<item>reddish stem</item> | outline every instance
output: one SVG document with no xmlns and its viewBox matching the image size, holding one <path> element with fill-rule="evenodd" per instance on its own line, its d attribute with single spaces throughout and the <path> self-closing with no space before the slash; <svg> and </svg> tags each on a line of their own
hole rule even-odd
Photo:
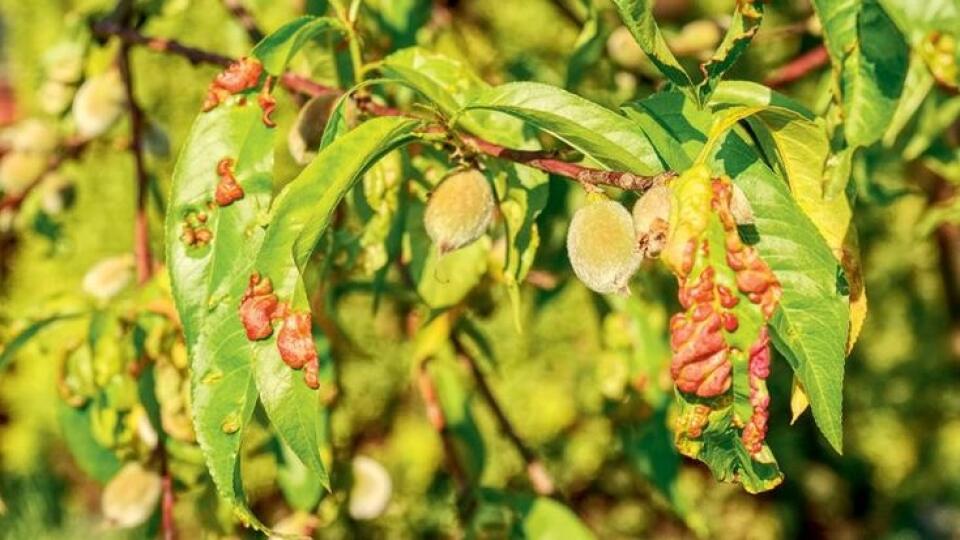
<svg viewBox="0 0 960 540">
<path fill-rule="evenodd" d="M 137 185 L 136 190 L 136 211 L 134 235 L 134 246 L 138 283 L 142 284 L 149 280 L 153 272 L 152 263 L 152 255 L 150 247 L 148 218 L 146 206 L 149 186 L 149 178 L 146 168 L 143 146 L 144 115 L 135 98 L 132 76 L 129 59 L 129 52 L 132 44 L 124 42 L 121 46 L 118 63 L 126 95 L 131 123 L 131 139 L 130 150 L 134 159 Z"/>
<path fill-rule="evenodd" d="M 607 185 L 629 190 L 643 190 L 676 174 L 670 171 L 652 176 L 645 176 L 623 171 L 611 171 L 587 167 L 548 156 L 541 153 L 510 149 L 475 136 L 463 134 L 460 138 L 481 154 L 527 165 L 555 175 L 570 178 L 584 184 Z M 136 31 L 105 22 L 98 22 L 93 25 L 93 32 L 101 37 L 117 36 L 125 43 L 147 46 L 155 51 L 182 56 L 194 63 L 209 63 L 225 67 L 235 60 L 228 57 L 186 46 L 173 40 L 149 37 Z M 285 73 L 279 82 L 289 91 L 313 97 L 323 95 L 340 95 L 343 91 L 316 82 L 297 74 Z M 368 113 L 377 116 L 387 116 L 406 115 L 402 111 L 377 104 L 363 97 L 357 97 L 357 105 Z"/>
<path fill-rule="evenodd" d="M 770 74 L 765 80 L 765 84 L 771 87 L 780 87 L 789 84 L 798 80 L 829 63 L 829 55 L 827 50 L 824 45 L 821 45 L 795 58 L 788 63 L 782 66 Z"/>
</svg>

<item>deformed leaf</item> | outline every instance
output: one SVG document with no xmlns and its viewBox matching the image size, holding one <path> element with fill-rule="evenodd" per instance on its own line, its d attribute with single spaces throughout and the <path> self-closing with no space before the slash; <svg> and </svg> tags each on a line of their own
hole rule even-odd
<svg viewBox="0 0 960 540">
<path fill-rule="evenodd" d="M 233 504 L 243 519 L 258 527 L 263 528 L 247 507 L 238 474 L 238 459 L 243 431 L 256 403 L 250 348 L 236 313 L 246 284 L 244 279 L 264 234 L 259 219 L 269 208 L 272 191 L 273 131 L 263 123 L 259 106 L 221 106 L 199 116 L 186 140 L 175 168 L 166 224 L 167 259 L 173 294 L 183 327 L 191 363 L 192 406 L 197 439 L 206 456 L 210 473 L 221 495 Z M 229 171 L 244 195 L 225 207 L 214 202 L 221 176 L 218 170 L 225 159 L 230 161 Z"/>
<path fill-rule="evenodd" d="M 302 273 L 321 236 L 326 229 L 339 202 L 349 190 L 379 158 L 412 139 L 418 121 L 396 117 L 383 117 L 368 121 L 331 143 L 279 194 L 271 209 L 265 238 L 251 270 L 273 283 L 273 291 L 289 312 L 309 314 L 310 305 Z M 320 397 L 305 382 L 301 373 L 288 366 L 281 357 L 277 342 L 278 332 L 273 332 L 268 338 L 252 342 L 257 388 L 266 413 L 282 439 L 310 470 L 325 477 L 326 472 L 320 457 Z"/>
</svg>

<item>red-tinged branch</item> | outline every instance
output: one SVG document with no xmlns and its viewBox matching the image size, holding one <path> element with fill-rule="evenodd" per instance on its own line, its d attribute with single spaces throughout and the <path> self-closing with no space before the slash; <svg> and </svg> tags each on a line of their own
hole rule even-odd
<svg viewBox="0 0 960 540">
<path fill-rule="evenodd" d="M 9 194 L 0 200 L 0 210 L 16 210 L 23 202 L 29 194 L 41 184 L 44 177 L 48 174 L 58 169 L 66 161 L 77 158 L 87 146 L 90 141 L 83 139 L 76 139 L 72 140 L 68 140 L 55 155 L 51 157 L 45 170 L 21 191 L 15 194 Z M 0 154 L 6 153 L 6 149 L 0 149 Z"/>
<path fill-rule="evenodd" d="M 796 81 L 824 66 L 829 63 L 829 55 L 825 46 L 821 45 L 795 58 L 788 63 L 772 72 L 763 82 L 770 87 L 781 87 Z"/>
<path fill-rule="evenodd" d="M 254 43 L 260 42 L 265 36 L 257 24 L 254 18 L 243 3 L 239 0 L 222 0 L 222 3 L 232 16 L 245 30 L 250 40 Z"/>
<path fill-rule="evenodd" d="M 675 175 L 671 170 L 651 177 L 624 171 L 610 171 L 588 167 L 558 159 L 548 154 L 510 149 L 472 135 L 462 134 L 461 139 L 479 153 L 493 157 L 526 165 L 556 175 L 569 178 L 586 185 L 606 185 L 628 190 L 644 190 Z M 226 67 L 235 60 L 228 57 L 187 46 L 173 40 L 146 36 L 134 30 L 124 28 L 108 22 L 98 22 L 93 25 L 93 32 L 101 38 L 115 36 L 125 43 L 146 46 L 154 51 L 181 56 L 195 64 L 204 63 Z M 323 95 L 340 95 L 343 91 L 316 82 L 297 74 L 285 73 L 279 81 L 288 91 L 313 97 Z M 406 115 L 403 111 L 380 105 L 368 99 L 357 97 L 356 101 L 359 108 L 374 116 L 387 116 Z"/>
<path fill-rule="evenodd" d="M 467 496 L 469 485 L 466 473 L 459 459 L 456 448 L 445 419 L 439 400 L 435 384 L 427 368 L 427 362 L 422 362 L 418 369 L 417 378 L 418 388 L 425 407 L 427 417 L 431 425 L 441 438 L 448 469 L 456 487 L 458 501 L 462 501 Z"/>
<path fill-rule="evenodd" d="M 149 178 L 146 168 L 143 146 L 144 118 L 143 112 L 135 98 L 132 74 L 130 66 L 129 55 L 131 44 L 124 42 L 121 47 L 118 59 L 118 66 L 124 85 L 131 125 L 131 138 L 130 151 L 134 159 L 136 179 L 136 211 L 134 237 L 134 246 L 138 283 L 143 284 L 150 278 L 153 272 L 152 255 L 149 240 L 149 231 L 147 211 L 147 198 L 149 191 Z"/>
<path fill-rule="evenodd" d="M 553 480 L 543 463 L 518 435 L 512 423 L 507 417 L 473 356 L 465 349 L 458 338 L 454 338 L 453 342 L 459 356 L 469 368 L 477 385 L 479 392 L 493 413 L 501 430 L 508 438 L 525 462 L 528 478 L 535 492 L 540 495 L 550 495 L 554 493 L 555 487 Z"/>
<path fill-rule="evenodd" d="M 91 26 L 92 31 L 97 37 L 104 39 L 116 36 L 125 44 L 143 46 L 156 52 L 176 55 L 185 58 L 194 65 L 206 64 L 228 67 L 235 60 L 230 57 L 184 45 L 175 40 L 147 36 L 134 29 L 124 27 L 112 21 L 106 20 L 94 22 Z"/>
</svg>

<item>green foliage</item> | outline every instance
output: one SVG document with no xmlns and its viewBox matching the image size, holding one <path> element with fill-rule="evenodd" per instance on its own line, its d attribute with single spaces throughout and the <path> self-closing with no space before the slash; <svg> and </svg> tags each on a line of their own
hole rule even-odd
<svg viewBox="0 0 960 540">
<path fill-rule="evenodd" d="M 848 0 L 837 2 L 562 0 L 443 2 L 422 1 L 240 2 L 249 12 L 213 0 L 59 3 L 2 1 L 4 59 L 0 80 L 13 82 L 17 122 L 0 133 L 0 531 L 27 537 L 76 537 L 102 519 L 128 537 L 155 537 L 174 523 L 181 537 L 281 534 L 327 537 L 462 537 L 560 538 L 804 536 L 837 527 L 862 535 L 939 537 L 957 528 L 955 387 L 956 278 L 957 86 L 959 8 L 954 1 Z M 150 38 L 124 46 L 116 28 L 176 40 L 197 50 Z M 129 54 L 132 89 L 118 69 L 118 54 Z M 216 74 L 226 61 L 207 50 L 243 60 Z"/>
</svg>

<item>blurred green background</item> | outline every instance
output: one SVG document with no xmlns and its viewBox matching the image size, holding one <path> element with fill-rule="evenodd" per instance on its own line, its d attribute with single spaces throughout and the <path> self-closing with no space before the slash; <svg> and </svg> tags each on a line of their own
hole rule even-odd
<svg viewBox="0 0 960 540">
<path fill-rule="evenodd" d="M 654 443 L 646 426 L 657 420 L 650 405 L 670 394 L 663 370 L 669 359 L 665 324 L 673 308 L 671 277 L 652 267 L 640 279 L 631 298 L 606 304 L 570 277 L 562 243 L 571 209 L 581 195 L 561 180 L 552 180 L 550 202 L 540 222 L 543 245 L 535 267 L 547 284 L 524 289 L 523 334 L 518 334 L 503 287 L 485 286 L 476 291 L 474 323 L 488 335 L 496 368 L 491 382 L 519 435 L 544 458 L 567 502 L 600 538 L 960 538 L 960 233 L 952 206 L 957 154 L 932 166 L 926 155 L 904 155 L 902 145 L 868 150 L 854 173 L 860 195 L 856 212 L 870 310 L 863 333 L 848 363 L 844 397 L 845 454 L 836 455 L 817 431 L 808 412 L 790 426 L 790 372 L 782 358 L 774 361 L 770 442 L 786 476 L 783 486 L 757 497 L 714 480 L 703 464 L 682 461 L 665 494 L 662 477 L 674 471 L 643 471 Z M 252 451 L 243 469 L 252 505 L 269 525 L 290 519 L 319 520 L 321 538 L 461 537 L 440 443 L 410 382 L 412 343 L 406 335 L 410 308 L 403 299 L 386 298 L 371 322 L 372 297 L 346 288 L 336 298 L 335 315 L 343 336 L 332 344 L 341 392 L 331 415 L 335 472 L 349 469 L 352 455 L 371 456 L 388 471 L 393 491 L 384 513 L 373 519 L 352 519 L 343 510 L 350 486 L 340 485 L 320 502 L 316 519 L 293 513 L 277 486 L 278 459 L 274 453 Z M 597 2 L 597 34 L 578 41 L 589 12 L 579 0 L 366 0 L 361 15 L 365 57 L 370 60 L 415 43 L 460 59 L 491 83 L 529 79 L 564 86 L 609 107 L 651 93 L 658 83 L 655 69 L 627 45 L 615 13 L 606 2 Z M 39 195 L 29 197 L 18 213 L 0 213 L 0 343 L 23 327 L 18 323 L 79 305 L 84 276 L 99 260 L 128 253 L 133 240 L 134 174 L 125 118 L 58 171 L 72 192 L 60 209 Z M 85 327 L 67 321 L 59 331 L 42 333 L 17 353 L 16 362 L 0 375 L 0 538 L 143 537 L 156 533 L 149 526 L 127 531 L 108 525 L 101 512 L 102 485 L 77 463 L 66 443 L 57 366 L 65 343 L 83 339 Z M 0 75 L 12 89 L 13 117 L 4 119 L 8 135 L 30 118 L 63 134 L 72 132 L 71 119 L 51 105 L 50 69 L 61 62 L 55 48 L 82 39 L 85 17 L 111 9 L 112 1 L 0 0 Z M 137 95 L 149 118 L 153 137 L 147 160 L 156 195 L 150 205 L 154 252 L 161 253 L 161 208 L 178 150 L 217 69 L 140 48 L 133 50 Z M 242 56 L 251 44 L 245 31 L 217 0 L 155 0 L 142 3 L 156 13 L 141 30 L 232 56 Z M 754 46 L 728 77 L 762 81 L 771 71 L 822 42 L 811 7 L 805 0 L 772 0 Z M 677 53 L 691 63 L 712 48 L 735 0 L 660 0 L 657 17 Z M 182 538 L 246 536 L 216 499 L 200 468 L 192 485 L 180 478 L 176 514 Z M 479 400 L 469 401 L 485 449 L 480 484 L 496 489 L 524 485 L 524 462 L 498 430 L 490 410 Z M 248 0 L 246 4 L 266 31 L 321 5 L 311 0 Z M 955 150 L 959 127 L 945 109 L 953 95 L 928 96 L 922 114 L 942 120 L 935 133 L 918 124 L 910 129 Z M 830 69 L 822 69 L 782 90 L 816 110 L 822 110 Z M 335 79 L 330 55 L 318 49 L 303 56 L 295 69 L 332 84 Z M 112 61 L 117 44 L 93 45 L 82 66 L 86 73 L 100 72 Z M 276 176 L 281 182 L 299 171 L 283 137 L 278 137 Z M 295 119 L 287 102 L 280 129 L 288 130 Z M 482 523 L 469 533 L 484 537 Z M 268 440 L 266 429 L 249 436 Z"/>
</svg>

